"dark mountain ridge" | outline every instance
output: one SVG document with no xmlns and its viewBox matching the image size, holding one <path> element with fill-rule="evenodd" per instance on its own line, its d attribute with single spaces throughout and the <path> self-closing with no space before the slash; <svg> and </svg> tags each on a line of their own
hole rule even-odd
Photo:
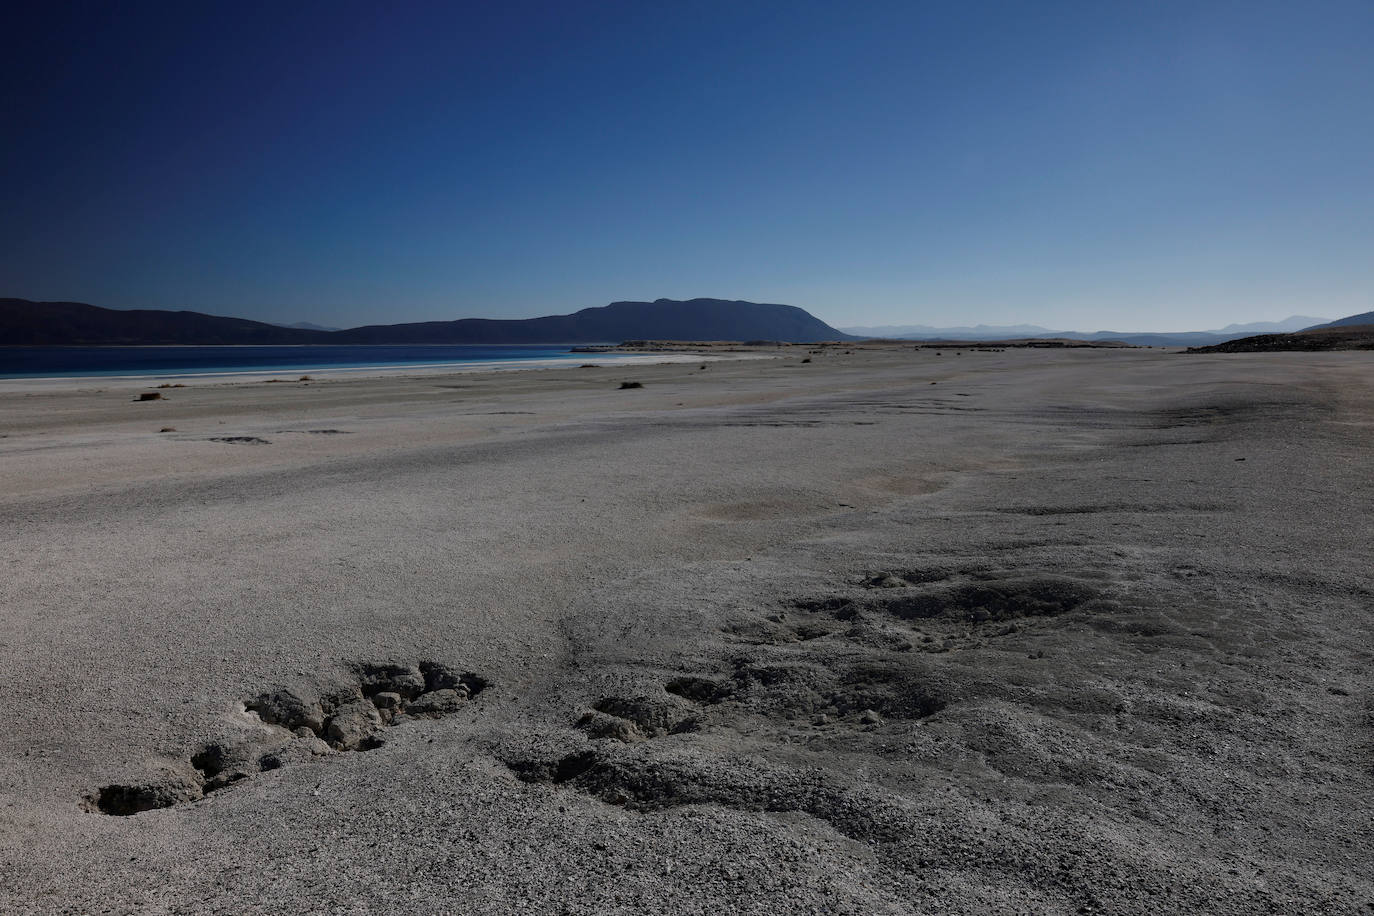
<svg viewBox="0 0 1374 916">
<path fill-rule="evenodd" d="M 36 302 L 20 299 L 0 299 L 0 345 L 256 345 L 325 343 L 328 335 L 319 332 L 287 328 L 250 320 L 209 315 L 188 311 L 148 310 L 113 310 L 78 302 Z"/>
<path fill-rule="evenodd" d="M 1334 323 L 1290 334 L 1259 335 L 1233 340 L 1207 347 L 1189 348 L 1189 353 L 1219 353 L 1348 350 L 1374 350 L 1374 323 L 1348 325 Z"/>
<path fill-rule="evenodd" d="M 1352 350 L 1374 350 L 1374 312 L 1365 312 L 1307 328 L 1294 333 L 1264 334 L 1235 339 L 1204 347 L 1190 347 L 1188 352 L 1205 353 Z"/>
<path fill-rule="evenodd" d="M 1356 326 L 1374 325 L 1374 311 L 1349 316 L 1322 324 L 1315 325 L 1303 330 L 1316 330 L 1328 328 Z"/>
<path fill-rule="evenodd" d="M 220 317 L 190 311 L 116 310 L 75 302 L 36 302 L 20 299 L 0 299 L 0 345 L 42 345 L 427 344 L 537 344 L 618 342 L 629 339 L 689 340 L 772 340 L 794 342 L 854 339 L 795 306 L 700 298 L 684 301 L 661 299 L 651 302 L 623 301 L 570 314 L 529 319 L 469 319 L 361 327 L 337 331 L 290 328 L 244 319 Z"/>
</svg>

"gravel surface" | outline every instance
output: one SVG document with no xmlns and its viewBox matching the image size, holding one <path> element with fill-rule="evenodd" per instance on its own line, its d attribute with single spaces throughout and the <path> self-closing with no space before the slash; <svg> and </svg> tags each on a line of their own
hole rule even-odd
<svg viewBox="0 0 1374 916">
<path fill-rule="evenodd" d="M 1373 367 L 1366 353 L 1187 355 L 1161 350 L 932 351 L 859 345 L 752 360 L 260 384 L 196 384 L 141 402 L 135 379 L 7 387 L 0 411 L 0 679 L 0 912 L 205 914 L 812 913 L 1374 913 L 1374 794 Z"/>
</svg>

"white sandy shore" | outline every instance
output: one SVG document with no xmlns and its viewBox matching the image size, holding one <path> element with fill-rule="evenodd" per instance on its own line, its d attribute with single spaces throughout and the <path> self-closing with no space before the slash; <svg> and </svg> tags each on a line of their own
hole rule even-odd
<svg viewBox="0 0 1374 916">
<path fill-rule="evenodd" d="M 934 353 L 891 347 L 763 360 L 665 362 L 663 355 L 602 368 L 324 377 L 306 384 L 195 383 L 142 403 L 131 392 L 150 383 L 5 386 L 0 416 L 0 683 L 0 913 L 38 913 L 1365 913 L 1374 896 L 1369 668 L 1374 661 L 1369 564 L 1374 367 L 1363 353 L 1190 356 L 1153 349 Z M 383 687 L 415 713 L 376 730 L 374 750 L 338 750 L 270 724 L 244 706 L 286 688 L 342 724 L 353 691 Z M 121 817 L 100 811 L 161 792 L 178 804 Z M 435 671 L 474 677 L 448 695 Z"/>
<path fill-rule="evenodd" d="M 293 381 L 305 375 L 315 380 L 421 376 L 564 368 L 593 361 L 600 366 L 625 366 L 714 361 L 733 359 L 770 358 L 773 353 L 755 353 L 588 353 L 576 359 L 529 359 L 491 360 L 456 363 L 373 365 L 353 367 L 301 368 L 270 370 L 244 370 L 229 372 L 169 372 L 153 374 L 117 374 L 0 378 L 0 393 L 79 389 L 126 387 L 141 388 L 165 383 L 206 384 L 259 383 L 269 381 Z"/>
</svg>

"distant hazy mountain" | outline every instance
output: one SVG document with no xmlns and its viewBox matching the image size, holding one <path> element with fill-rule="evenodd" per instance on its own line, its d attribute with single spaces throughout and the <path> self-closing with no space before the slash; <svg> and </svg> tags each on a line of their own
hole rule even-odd
<svg viewBox="0 0 1374 916">
<path fill-rule="evenodd" d="M 898 339 L 1010 339 L 1029 337 L 1046 337 L 1063 336 L 1064 333 L 1033 325 L 991 326 L 982 324 L 975 326 L 938 327 L 925 325 L 880 326 L 870 327 L 846 327 L 840 330 L 861 337 Z"/>
<path fill-rule="evenodd" d="M 1349 316 L 1322 324 L 1314 325 L 1303 330 L 1309 330 L 1319 328 L 1340 327 L 1366 325 L 1374 325 L 1374 311 Z"/>
<path fill-rule="evenodd" d="M 1197 352 L 1256 352 L 1346 350 L 1374 350 L 1374 310 L 1304 328 L 1296 333 L 1272 333 L 1241 337 L 1219 342 L 1211 346 L 1197 348 Z"/>
<path fill-rule="evenodd" d="M 1088 340 L 1117 340 L 1140 346 L 1207 346 L 1261 332 L 1297 331 L 1321 320 L 1305 316 L 1292 316 L 1279 322 L 1256 322 L 1245 324 L 1233 324 L 1221 329 L 1201 331 L 1165 332 L 1133 332 L 1111 331 L 1081 332 L 1050 329 L 1035 325 L 938 327 L 920 325 L 843 328 L 847 332 L 861 336 L 919 340 L 1001 340 L 1034 337 Z"/>
<path fill-rule="evenodd" d="M 618 302 L 568 315 L 519 320 L 476 319 L 362 327 L 339 331 L 290 328 L 242 319 L 212 316 L 188 311 L 116 310 L 79 303 L 0 299 L 0 344 L 16 345 L 295 344 L 537 344 L 617 342 L 636 339 L 679 340 L 770 340 L 796 342 L 849 339 L 846 335 L 794 306 L 708 299 Z"/>
<path fill-rule="evenodd" d="M 1296 315 L 1277 322 L 1269 322 L 1263 321 L 1228 325 L 1224 328 L 1210 332 L 1218 334 L 1245 333 L 1250 334 L 1295 332 L 1328 321 L 1324 318 Z"/>
<path fill-rule="evenodd" d="M 1293 333 L 1265 334 L 1235 339 L 1211 346 L 1193 349 L 1189 352 L 1219 352 L 1228 353 L 1251 352 L 1354 350 L 1374 350 L 1374 313 L 1351 316 L 1351 319 L 1362 319 L 1362 323 L 1350 324 L 1334 323 Z"/>
<path fill-rule="evenodd" d="M 280 324 L 277 326 L 288 328 L 307 330 L 324 331 L 334 331 L 341 330 L 337 327 L 325 326 L 303 321 L 286 324 Z"/>
</svg>

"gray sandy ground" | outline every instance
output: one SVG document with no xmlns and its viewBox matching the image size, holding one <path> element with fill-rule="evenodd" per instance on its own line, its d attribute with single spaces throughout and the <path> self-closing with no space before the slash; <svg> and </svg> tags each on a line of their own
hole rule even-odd
<svg viewBox="0 0 1374 916">
<path fill-rule="evenodd" d="M 170 389 L 165 401 L 135 402 L 136 388 L 8 390 L 0 406 L 0 679 L 0 911 L 11 913 L 1374 913 L 1371 516 L 1374 367 L 1364 353 L 1184 356 L 1163 351 L 934 353 L 892 348 L 733 363 Z"/>
</svg>

